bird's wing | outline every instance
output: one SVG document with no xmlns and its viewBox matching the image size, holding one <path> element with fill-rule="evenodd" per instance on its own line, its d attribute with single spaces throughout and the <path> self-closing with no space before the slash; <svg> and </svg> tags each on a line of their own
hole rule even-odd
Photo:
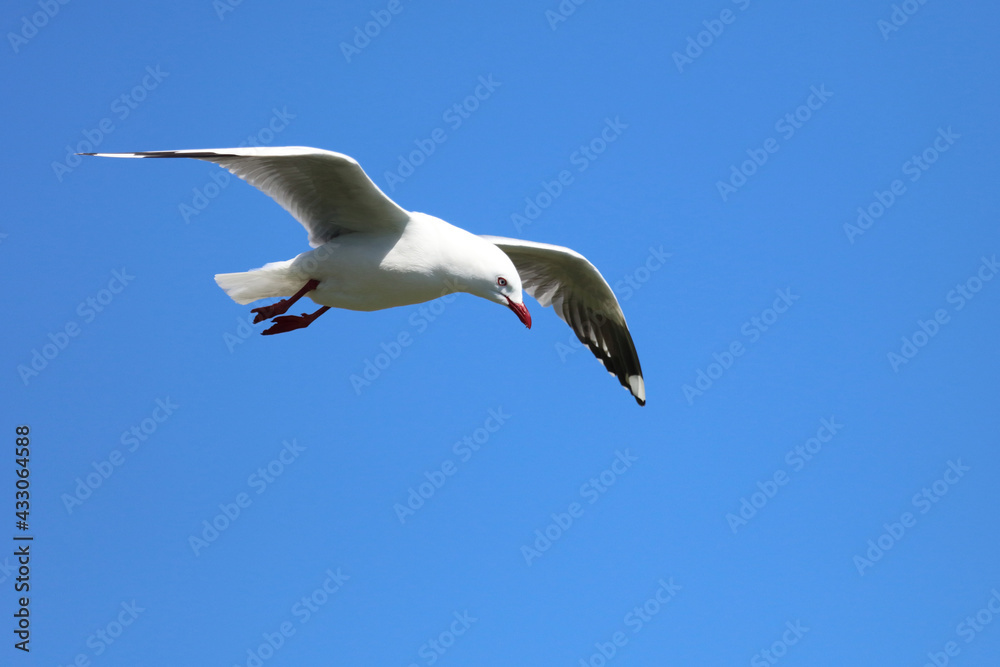
<svg viewBox="0 0 1000 667">
<path fill-rule="evenodd" d="M 86 153 L 106 157 L 149 158 L 193 158 L 218 164 L 271 197 L 307 229 L 310 245 L 317 247 L 345 232 L 360 232 L 377 230 L 400 231 L 409 219 L 409 213 L 394 202 L 380 190 L 353 158 L 339 153 L 308 147 L 246 147 L 241 148 L 138 152 L 130 153 Z"/>
<path fill-rule="evenodd" d="M 611 374 L 617 377 L 621 384 L 629 390 L 640 405 L 645 405 L 645 389 L 640 363 L 621 308 L 611 288 L 597 269 L 584 257 L 571 249 L 559 246 L 494 236 L 481 236 L 486 240 L 496 245 L 510 257 L 520 276 L 523 288 L 544 307 L 552 306 L 560 318 L 571 327 L 581 342 L 589 348 Z"/>
</svg>

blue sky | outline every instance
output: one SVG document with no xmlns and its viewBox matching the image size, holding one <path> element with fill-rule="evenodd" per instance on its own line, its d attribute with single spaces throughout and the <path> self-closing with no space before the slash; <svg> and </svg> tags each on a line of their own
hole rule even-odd
<svg viewBox="0 0 1000 667">
<path fill-rule="evenodd" d="M 13 538 L 15 426 L 30 426 L 31 652 L 13 648 L 14 559 L 0 558 L 5 665 L 222 665 L 994 665 L 1000 652 L 997 496 L 998 256 L 998 7 L 986 2 L 704 2 L 371 3 L 259 2 L 90 3 L 16 0 L 2 10 L 5 215 L 0 224 L 5 329 L 1 378 L 8 454 L 0 498 Z M 509 312 L 472 296 L 374 313 L 333 311 L 306 330 L 264 338 L 212 277 L 292 257 L 308 247 L 301 227 L 263 194 L 205 162 L 78 159 L 71 153 L 219 147 L 242 144 L 308 145 L 349 153 L 403 207 L 435 214 L 468 230 L 566 245 L 588 256 L 617 290 L 645 371 L 648 405 L 641 409 L 552 313 L 529 300 L 535 326 L 527 332 Z"/>
</svg>

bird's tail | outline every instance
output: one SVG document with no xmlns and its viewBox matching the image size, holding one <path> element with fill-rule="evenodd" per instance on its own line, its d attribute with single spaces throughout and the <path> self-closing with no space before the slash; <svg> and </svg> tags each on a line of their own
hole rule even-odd
<svg viewBox="0 0 1000 667">
<path fill-rule="evenodd" d="M 290 269 L 293 260 L 268 263 L 264 267 L 246 272 L 219 274 L 215 274 L 215 281 L 233 300 L 240 304 L 248 304 L 259 299 L 289 296 L 295 294 L 298 289 L 302 287 L 301 280 L 296 277 Z"/>
</svg>

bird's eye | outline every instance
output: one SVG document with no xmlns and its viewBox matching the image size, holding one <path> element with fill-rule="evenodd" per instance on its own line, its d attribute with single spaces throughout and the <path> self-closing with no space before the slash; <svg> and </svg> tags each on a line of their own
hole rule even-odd
<svg viewBox="0 0 1000 667">
<path fill-rule="evenodd" d="M 497 281 L 498 286 L 503 287 L 507 285 L 507 280 L 503 277 L 499 277 L 498 276 Z"/>
</svg>

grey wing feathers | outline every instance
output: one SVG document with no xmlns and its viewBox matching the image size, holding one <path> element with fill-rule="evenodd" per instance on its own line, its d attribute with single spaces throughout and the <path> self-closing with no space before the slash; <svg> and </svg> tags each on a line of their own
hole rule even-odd
<svg viewBox="0 0 1000 667">
<path fill-rule="evenodd" d="M 216 163 L 271 197 L 297 219 L 307 229 L 310 244 L 316 247 L 343 233 L 384 229 L 403 229 L 410 216 L 375 185 L 355 160 L 343 154 L 307 147 L 250 147 L 246 148 L 157 151 L 95 155 L 112 157 L 159 158 L 192 158 Z"/>
<path fill-rule="evenodd" d="M 645 390 L 641 367 L 634 344 L 618 301 L 610 287 L 595 267 L 583 256 L 566 247 L 492 236 L 481 237 L 495 244 L 509 256 L 520 274 L 523 288 L 544 307 L 551 305 L 556 312 L 573 330 L 581 342 L 586 345 L 611 374 L 617 377 L 620 383 L 630 391 L 640 405 L 645 405 Z"/>
</svg>

